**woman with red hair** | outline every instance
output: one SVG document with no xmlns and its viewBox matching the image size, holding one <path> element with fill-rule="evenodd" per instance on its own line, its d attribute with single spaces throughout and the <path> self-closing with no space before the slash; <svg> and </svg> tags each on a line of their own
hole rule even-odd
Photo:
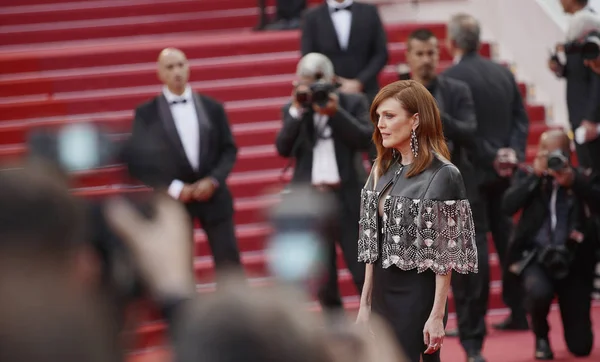
<svg viewBox="0 0 600 362">
<path fill-rule="evenodd" d="M 373 137 L 377 150 L 377 156 L 372 172 L 362 192 L 359 243 L 359 260 L 366 263 L 366 274 L 358 318 L 358 322 L 366 322 L 372 310 L 388 321 L 395 332 L 397 340 L 411 362 L 439 361 L 447 314 L 447 299 L 452 271 L 463 273 L 477 272 L 477 252 L 473 219 L 462 177 L 458 169 L 448 161 L 449 153 L 444 136 L 439 111 L 435 100 L 424 86 L 411 80 L 389 84 L 378 93 L 371 107 L 371 120 L 376 126 Z"/>
</svg>

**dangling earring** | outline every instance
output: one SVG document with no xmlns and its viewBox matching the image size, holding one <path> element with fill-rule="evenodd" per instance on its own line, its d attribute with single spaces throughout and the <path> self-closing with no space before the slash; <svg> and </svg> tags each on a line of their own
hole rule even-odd
<svg viewBox="0 0 600 362">
<path fill-rule="evenodd" d="M 393 149 L 392 152 L 392 156 L 393 160 L 397 160 L 398 156 L 398 151 L 395 149 Z"/>
<path fill-rule="evenodd" d="M 418 141 L 415 130 L 413 129 L 411 133 L 411 136 L 410 147 L 413 154 L 414 158 L 417 158 L 418 156 L 418 152 L 419 148 Z"/>
</svg>

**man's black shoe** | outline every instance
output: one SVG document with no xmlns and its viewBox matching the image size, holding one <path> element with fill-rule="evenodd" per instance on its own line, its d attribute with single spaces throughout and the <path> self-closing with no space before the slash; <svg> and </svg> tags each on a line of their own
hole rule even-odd
<svg viewBox="0 0 600 362">
<path fill-rule="evenodd" d="M 493 328 L 498 330 L 515 331 L 522 331 L 529 330 L 529 325 L 526 317 L 515 318 L 511 315 L 501 322 L 492 325 Z"/>
<path fill-rule="evenodd" d="M 550 347 L 549 340 L 546 338 L 537 338 L 536 340 L 536 344 L 535 359 L 538 360 L 553 360 L 554 358 L 553 353 Z"/>
<path fill-rule="evenodd" d="M 459 335 L 459 333 L 458 328 L 454 328 L 452 329 L 447 329 L 445 332 L 445 336 L 448 337 L 458 337 Z"/>
<path fill-rule="evenodd" d="M 480 351 L 472 351 L 467 353 L 467 362 L 486 362 L 486 361 L 483 356 L 482 356 Z"/>
</svg>

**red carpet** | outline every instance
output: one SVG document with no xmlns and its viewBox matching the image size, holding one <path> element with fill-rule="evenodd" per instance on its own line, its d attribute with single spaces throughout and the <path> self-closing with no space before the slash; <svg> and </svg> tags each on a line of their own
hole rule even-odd
<svg viewBox="0 0 600 362">
<path fill-rule="evenodd" d="M 490 328 L 483 352 L 488 362 L 529 362 L 534 361 L 533 356 L 534 352 L 533 337 L 530 332 L 500 332 Z M 600 327 L 595 328 L 595 348 L 590 356 L 586 358 L 575 358 L 568 351 L 562 335 L 562 327 L 559 312 L 555 310 L 550 313 L 549 321 L 552 328 L 550 336 L 552 346 L 555 356 L 555 361 L 568 362 L 595 362 L 600 361 L 600 339 Z M 442 349 L 442 362 L 463 362 L 466 358 L 457 338 L 447 338 Z M 164 362 L 170 360 L 169 352 L 161 349 L 155 349 L 133 354 L 129 357 L 129 362 Z M 592 309 L 593 322 L 596 326 L 600 326 L 600 305 Z M 505 314 L 499 314 L 488 317 L 488 326 L 503 319 Z M 450 319 L 449 326 L 453 325 L 455 321 Z"/>
<path fill-rule="evenodd" d="M 249 28 L 257 22 L 255 0 L 132 0 L 124 1 L 102 0 L 77 1 L 71 0 L 15 0 L 0 8 L 0 116 L 0 163 L 20 158 L 26 150 L 23 144 L 27 132 L 34 127 L 63 125 L 72 122 L 92 121 L 107 127 L 119 140 L 129 132 L 133 108 L 161 91 L 155 75 L 155 59 L 162 48 L 177 47 L 186 52 L 191 62 L 191 79 L 193 88 L 224 102 L 239 149 L 238 161 L 228 181 L 235 198 L 235 223 L 246 272 L 258 288 L 268 285 L 268 272 L 263 251 L 270 230 L 265 210 L 278 201 L 272 194 L 281 188 L 280 171 L 287 161 L 277 156 L 273 143 L 280 124 L 280 107 L 287 102 L 298 56 L 299 36 L 298 31 L 254 33 Z M 122 192 L 118 186 L 129 182 L 119 166 L 74 175 L 74 192 L 85 197 L 101 197 Z M 388 66 L 379 79 L 383 85 L 395 80 L 395 66 L 404 60 L 405 38 L 416 27 L 428 27 L 441 38 L 445 37 L 445 24 L 386 24 L 391 58 Z M 145 305 L 138 308 L 144 323 L 137 331 L 136 348 L 158 347 L 163 341 L 163 326 L 152 306 Z M 196 270 L 201 292 L 211 292 L 214 278 L 209 249 L 202 232 L 198 230 L 196 240 Z M 535 153 L 535 143 L 545 128 L 545 110 L 543 106 L 527 103 L 531 124 L 528 159 Z M 356 293 L 343 263 L 339 266 L 341 290 L 349 309 L 356 309 Z M 503 308 L 500 296 L 499 272 L 496 259 L 492 254 L 492 287 L 490 309 Z M 450 65 L 451 57 L 443 47 L 441 71 Z M 481 55 L 491 56 L 491 44 L 483 44 Z M 520 84 L 523 97 L 527 100 L 527 85 Z M 145 192 L 144 188 L 128 188 L 126 192 Z M 310 0 L 313 5 L 321 0 Z"/>
</svg>

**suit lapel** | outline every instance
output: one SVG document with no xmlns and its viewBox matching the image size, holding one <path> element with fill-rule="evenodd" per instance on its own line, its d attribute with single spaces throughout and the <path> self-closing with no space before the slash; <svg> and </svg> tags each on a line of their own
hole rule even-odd
<svg viewBox="0 0 600 362">
<path fill-rule="evenodd" d="M 193 99 L 199 125 L 199 133 L 200 131 L 199 140 L 200 144 L 199 151 L 199 164 L 201 169 L 205 166 L 205 162 L 201 162 L 206 159 L 206 156 L 210 149 L 210 138 L 209 140 L 211 126 L 210 121 L 210 115 L 207 113 L 201 98 L 197 93 L 193 93 Z"/>
<path fill-rule="evenodd" d="M 326 27 L 329 34 L 324 34 L 325 37 L 330 37 L 335 43 L 337 47 L 337 50 L 342 50 L 339 41 L 338 37 L 330 12 L 329 6 L 326 4 L 324 4 L 321 9 L 321 18 L 322 22 Z"/>
<path fill-rule="evenodd" d="M 350 51 L 352 47 L 354 41 L 356 40 L 360 30 L 359 27 L 361 23 L 362 19 L 362 14 L 359 10 L 357 4 L 353 4 L 351 11 L 352 14 L 351 19 L 351 24 L 349 37 L 346 51 Z"/>
<path fill-rule="evenodd" d="M 180 158 L 182 158 L 186 165 L 191 169 L 192 169 L 186 154 L 182 143 L 180 138 L 171 112 L 170 107 L 165 97 L 161 94 L 158 98 L 158 106 L 159 116 L 164 127 L 168 138 L 169 139 Z"/>
</svg>

